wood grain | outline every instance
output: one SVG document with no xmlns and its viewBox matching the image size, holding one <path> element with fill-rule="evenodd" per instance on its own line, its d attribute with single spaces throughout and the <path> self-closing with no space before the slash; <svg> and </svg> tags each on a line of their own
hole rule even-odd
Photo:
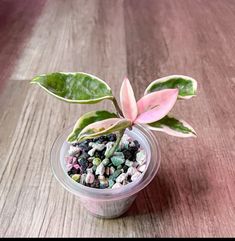
<svg viewBox="0 0 235 241">
<path fill-rule="evenodd" d="M 235 27 L 235 2 L 227 0 L 223 1 L 187 0 L 172 1 L 168 0 L 83 0 L 75 1 L 49 0 L 22 1 L 14 0 L 0 2 L 0 65 L 1 69 L 0 86 L 0 222 L 0 237 L 235 237 L 235 231 L 235 93 Z M 80 115 L 86 111 L 102 108 L 113 109 L 108 100 L 96 105 L 71 105 L 58 101 L 35 86 L 30 86 L 29 81 L 34 75 L 54 71 L 80 71 L 92 73 L 106 80 L 113 89 L 117 97 L 123 77 L 127 75 L 132 82 L 138 98 L 142 95 L 145 87 L 156 78 L 172 74 L 183 74 L 191 76 L 198 80 L 199 86 L 198 97 L 191 100 L 178 102 L 173 112 L 188 121 L 197 130 L 198 139 L 178 139 L 161 133 L 157 134 L 161 146 L 162 160 L 160 171 L 150 185 L 141 192 L 128 212 L 121 218 L 110 220 L 97 219 L 89 215 L 74 196 L 63 189 L 52 175 L 49 160 L 52 143 L 64 128 L 73 124 Z"/>
</svg>

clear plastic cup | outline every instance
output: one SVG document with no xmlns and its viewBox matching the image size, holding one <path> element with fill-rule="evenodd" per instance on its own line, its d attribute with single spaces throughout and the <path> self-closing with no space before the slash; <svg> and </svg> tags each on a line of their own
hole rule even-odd
<svg viewBox="0 0 235 241">
<path fill-rule="evenodd" d="M 51 153 L 51 164 L 54 175 L 62 186 L 69 191 L 78 197 L 82 205 L 94 216 L 102 218 L 115 218 L 120 216 L 126 212 L 130 207 L 140 191 L 148 185 L 156 175 L 160 165 L 160 151 L 158 142 L 156 138 L 150 130 L 141 125 L 135 125 L 131 131 L 127 129 L 125 133 L 129 135 L 132 139 L 137 140 L 140 144 L 141 148 L 145 150 L 147 166 L 145 170 L 139 178 L 132 182 L 119 188 L 113 189 L 99 189 L 88 187 L 74 181 L 67 173 L 64 157 L 68 154 L 69 143 L 65 141 L 67 137 L 74 127 L 72 126 L 64 130 L 60 136 L 54 142 Z"/>
</svg>

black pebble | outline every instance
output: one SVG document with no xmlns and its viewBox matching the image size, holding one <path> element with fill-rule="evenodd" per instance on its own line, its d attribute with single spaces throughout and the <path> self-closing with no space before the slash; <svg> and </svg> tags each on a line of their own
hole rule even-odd
<svg viewBox="0 0 235 241">
<path fill-rule="evenodd" d="M 117 139 L 115 134 L 110 134 L 108 135 L 107 136 L 109 141 L 116 141 L 116 139 Z"/>
<path fill-rule="evenodd" d="M 128 183 L 129 182 L 132 182 L 130 174 L 127 178 Z"/>
<path fill-rule="evenodd" d="M 75 174 L 78 174 L 78 170 L 74 168 L 72 168 L 68 173 L 69 175 L 73 174 L 71 175 Z"/>
<path fill-rule="evenodd" d="M 129 167 L 125 165 L 124 165 L 122 169 L 125 171 L 123 172 L 127 172 L 127 171 Z"/>
<path fill-rule="evenodd" d="M 91 149 L 93 148 L 87 145 L 88 144 L 80 143 L 79 146 L 82 150 L 82 152 L 87 152 Z"/>
<path fill-rule="evenodd" d="M 100 136 L 98 140 L 100 143 L 104 143 L 102 142 L 107 141 L 107 136 Z"/>
<path fill-rule="evenodd" d="M 81 158 L 88 159 L 90 157 L 88 153 L 85 152 L 84 151 L 80 157 Z"/>
<path fill-rule="evenodd" d="M 140 146 L 140 145 L 138 141 L 136 140 L 134 140 L 135 145 L 139 150 Z"/>
<path fill-rule="evenodd" d="M 88 163 L 86 159 L 82 158 L 80 160 L 79 158 L 79 163 L 81 167 L 81 171 L 83 174 L 86 170 L 88 166 Z"/>
<path fill-rule="evenodd" d="M 137 153 L 135 152 L 137 152 L 139 148 L 135 146 L 131 146 L 131 148 L 129 145 L 129 150 L 132 154 L 132 155 Z"/>
<path fill-rule="evenodd" d="M 132 160 L 134 156 L 133 156 L 132 152 L 126 149 L 122 151 L 125 157 L 125 159 Z"/>
</svg>

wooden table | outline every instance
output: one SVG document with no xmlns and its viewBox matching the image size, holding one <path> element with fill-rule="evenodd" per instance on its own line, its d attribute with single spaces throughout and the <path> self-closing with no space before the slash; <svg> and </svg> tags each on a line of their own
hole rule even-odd
<svg viewBox="0 0 235 241">
<path fill-rule="evenodd" d="M 129 237 L 228 237 L 235 236 L 235 57 L 235 1 L 189 0 L 176 1 L 170 0 L 125 0 L 81 0 L 77 1 L 43 0 L 2 0 L 0 4 L 0 114 L 0 237 L 7 237 Z M 186 120 L 197 130 L 198 139 L 182 139 L 157 133 L 161 147 L 162 161 L 159 172 L 151 184 L 140 193 L 132 207 L 123 217 L 112 220 L 103 220 L 92 217 L 81 206 L 78 200 L 58 183 L 52 173 L 49 160 L 52 143 L 64 128 L 74 123 L 81 114 L 87 111 L 102 108 L 112 109 L 110 102 L 105 101 L 96 105 L 70 105 L 53 98 L 37 87 L 29 84 L 30 79 L 35 75 L 55 71 L 81 71 L 94 74 L 107 81 L 117 97 L 122 79 L 127 75 L 132 83 L 138 98 L 142 95 L 145 87 L 154 79 L 172 74 L 182 74 L 191 76 L 198 80 L 199 87 L 198 96 L 188 101 L 180 101 L 174 108 L 174 113 Z"/>
</svg>

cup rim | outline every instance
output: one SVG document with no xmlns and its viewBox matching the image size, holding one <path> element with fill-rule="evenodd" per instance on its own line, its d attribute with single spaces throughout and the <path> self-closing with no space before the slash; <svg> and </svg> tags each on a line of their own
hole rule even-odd
<svg viewBox="0 0 235 241">
<path fill-rule="evenodd" d="M 137 136 L 141 135 L 142 141 L 146 141 L 147 140 L 150 153 L 146 153 L 148 158 L 146 170 L 142 173 L 143 177 L 139 183 L 137 183 L 138 179 L 128 184 L 118 188 L 114 189 L 99 189 L 88 187 L 74 181 L 63 169 L 61 162 L 61 150 L 64 143 L 66 143 L 66 138 L 72 129 L 74 125 L 72 125 L 62 130 L 61 134 L 57 137 L 53 143 L 51 150 L 50 157 L 51 168 L 53 173 L 57 180 L 65 189 L 79 197 L 84 197 L 97 199 L 102 200 L 112 200 L 124 198 L 131 196 L 137 193 L 146 187 L 153 179 L 157 173 L 160 166 L 161 159 L 161 155 L 159 143 L 156 137 L 144 124 L 138 124 L 132 127 L 132 131 L 137 132 Z"/>
</svg>

